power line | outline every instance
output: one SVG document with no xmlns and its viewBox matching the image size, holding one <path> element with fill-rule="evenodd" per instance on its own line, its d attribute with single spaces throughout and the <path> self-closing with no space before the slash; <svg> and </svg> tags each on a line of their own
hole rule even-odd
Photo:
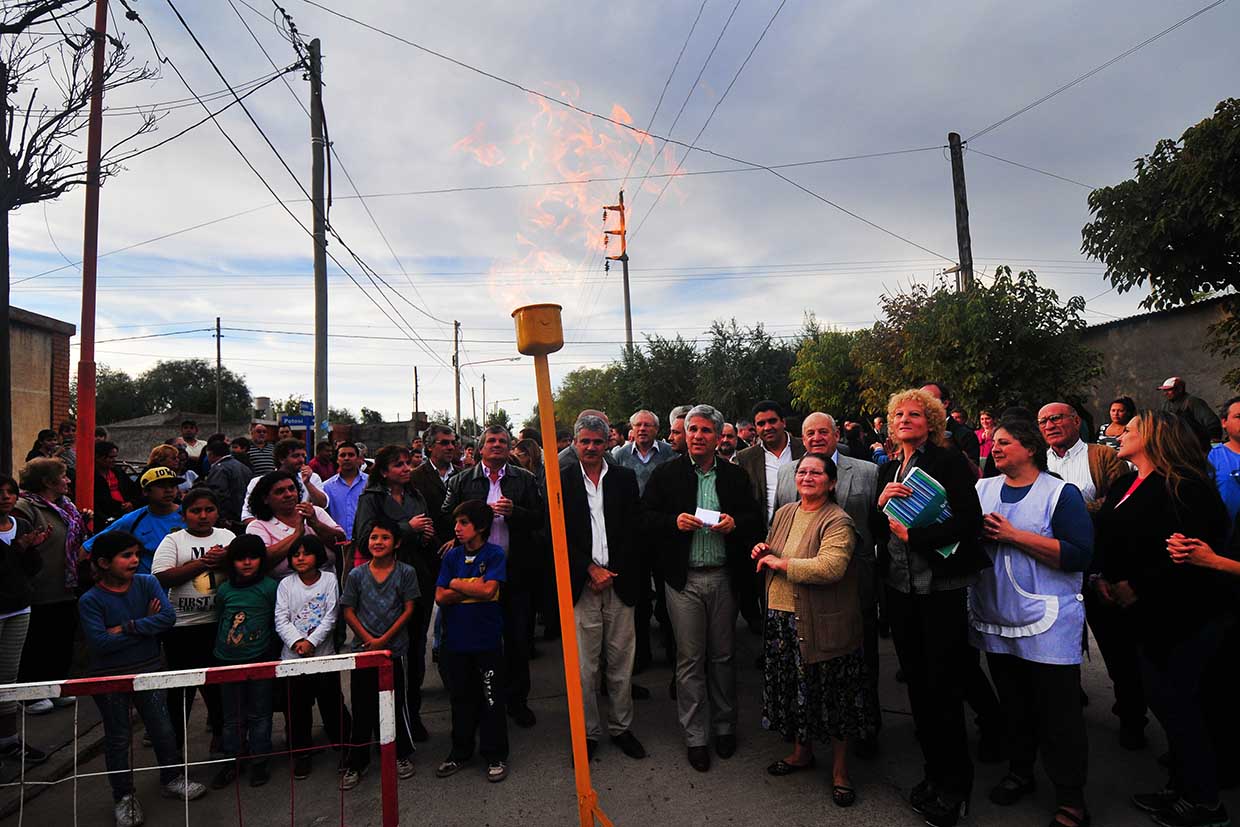
<svg viewBox="0 0 1240 827">
<path fill-rule="evenodd" d="M 1097 187 L 1054 173 L 979 150 L 974 147 L 970 146 L 966 149 L 971 153 L 975 153 L 991 159 L 1030 171 L 1093 191 Z"/>
<path fill-rule="evenodd" d="M 227 132 L 214 116 L 212 122 L 259 180 L 304 233 L 313 238 L 313 234 L 283 201 L 263 175 L 259 172 L 240 147 Z M 409 339 L 414 340 L 417 334 L 409 335 L 397 320 L 388 314 L 386 310 L 366 292 L 362 286 L 340 263 L 331 252 L 327 250 L 327 254 L 359 289 L 367 299 L 371 301 L 389 321 Z M 171 0 L 166 0 L 173 12 L 225 84 L 228 86 L 228 82 Z M 296 181 L 297 179 L 274 146 L 262 131 L 242 102 L 241 107 L 259 131 L 282 163 Z M 160 56 L 161 62 L 166 62 L 171 66 L 187 89 L 191 94 L 195 94 L 193 89 L 173 61 L 165 56 Z M 134 17 L 141 23 L 154 44 L 153 37 L 143 21 L 135 13 Z M 423 345 L 428 354 L 435 358 L 440 358 L 427 346 Z M 203 104 L 203 108 L 210 112 L 209 107 Z M 237 96 L 234 90 L 234 97 L 239 97 Z M 297 181 L 299 187 L 302 185 Z M 158 55 L 158 48 L 155 46 Z"/>
<path fill-rule="evenodd" d="M 995 129 L 1022 115 L 1063 92 L 1068 90 L 1146 46 L 1172 32 L 1208 11 L 1222 4 L 1226 0 L 1216 0 L 1211 3 L 1116 56 L 1005 117 L 983 128 L 966 139 L 967 143 L 983 136 Z"/>
</svg>

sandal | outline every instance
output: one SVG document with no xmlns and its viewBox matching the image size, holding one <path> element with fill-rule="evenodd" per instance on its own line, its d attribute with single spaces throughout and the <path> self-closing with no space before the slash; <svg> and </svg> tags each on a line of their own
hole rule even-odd
<svg viewBox="0 0 1240 827">
<path fill-rule="evenodd" d="M 446 778 L 451 776 L 461 770 L 466 762 L 462 761 L 457 761 L 449 758 L 444 760 L 437 768 L 435 772 L 436 777 L 441 778 Z"/>
<path fill-rule="evenodd" d="M 1058 807 L 1048 827 L 1089 827 L 1092 820 L 1090 815 L 1087 809 L 1083 809 L 1083 815 L 1079 816 L 1070 810 L 1064 807 Z"/>
<path fill-rule="evenodd" d="M 849 786 L 836 784 L 832 789 L 832 800 L 835 805 L 842 808 L 850 807 L 856 802 L 856 794 L 855 789 Z"/>
<path fill-rule="evenodd" d="M 788 762 L 782 759 L 775 762 L 767 767 L 767 771 L 770 775 L 780 777 L 790 775 L 805 770 L 816 768 L 816 758 L 812 755 L 810 759 L 806 764 L 797 764 Z"/>
</svg>

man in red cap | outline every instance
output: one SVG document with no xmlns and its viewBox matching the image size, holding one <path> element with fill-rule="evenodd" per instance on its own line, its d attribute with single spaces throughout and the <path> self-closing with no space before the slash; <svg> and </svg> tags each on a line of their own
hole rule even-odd
<svg viewBox="0 0 1240 827">
<path fill-rule="evenodd" d="M 1174 376 L 1166 379 L 1158 388 L 1164 394 L 1164 401 L 1160 407 L 1161 412 L 1172 413 L 1188 418 L 1194 425 L 1194 429 L 1201 435 L 1207 436 L 1210 442 L 1221 442 L 1221 424 L 1217 415 L 1210 405 L 1200 398 L 1187 394 L 1185 382 L 1182 377 Z"/>
</svg>

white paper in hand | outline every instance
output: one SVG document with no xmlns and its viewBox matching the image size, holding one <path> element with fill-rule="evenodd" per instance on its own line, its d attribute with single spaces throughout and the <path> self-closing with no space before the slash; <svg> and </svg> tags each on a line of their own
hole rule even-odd
<svg viewBox="0 0 1240 827">
<path fill-rule="evenodd" d="M 698 507 L 696 510 L 694 516 L 703 523 L 705 527 L 712 527 L 718 524 L 721 519 L 721 512 Z"/>
</svg>

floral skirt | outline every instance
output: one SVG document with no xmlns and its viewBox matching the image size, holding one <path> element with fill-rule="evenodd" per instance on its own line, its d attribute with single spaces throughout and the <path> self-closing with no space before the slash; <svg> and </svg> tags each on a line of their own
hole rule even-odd
<svg viewBox="0 0 1240 827">
<path fill-rule="evenodd" d="M 826 661 L 811 664 L 803 662 L 798 642 L 795 615 L 791 612 L 768 610 L 764 635 L 764 677 L 762 726 L 802 743 L 837 739 L 874 737 L 878 723 L 878 699 L 867 678 L 867 671 L 861 650 Z"/>
</svg>

